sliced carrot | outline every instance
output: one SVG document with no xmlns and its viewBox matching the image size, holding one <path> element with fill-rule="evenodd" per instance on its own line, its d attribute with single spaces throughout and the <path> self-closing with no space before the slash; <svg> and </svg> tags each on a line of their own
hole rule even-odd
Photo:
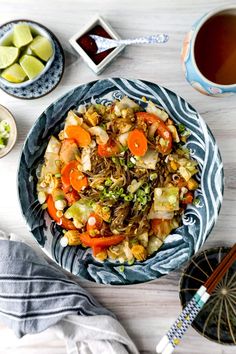
<svg viewBox="0 0 236 354">
<path fill-rule="evenodd" d="M 95 247 L 100 247 L 102 248 L 107 247 L 118 244 L 124 240 L 125 236 L 123 235 L 114 235 L 103 237 L 105 236 L 97 237 L 91 237 L 88 233 L 84 233 L 80 235 L 81 244 L 82 243 L 87 246 L 94 248 Z"/>
<path fill-rule="evenodd" d="M 79 196 L 77 191 L 73 189 L 72 190 L 72 191 L 65 194 L 65 197 L 67 201 L 69 206 L 70 206 L 76 202 L 76 201 L 80 199 L 80 196 Z"/>
<path fill-rule="evenodd" d="M 153 232 L 156 233 L 157 233 L 157 230 L 159 230 L 159 226 L 162 222 L 162 219 L 152 219 L 151 222 L 151 227 Z"/>
<path fill-rule="evenodd" d="M 63 189 L 65 193 L 69 192 L 71 184 L 70 177 L 70 173 L 75 170 L 79 170 L 77 169 L 79 162 L 76 160 L 72 160 L 74 161 L 71 161 L 62 168 L 61 173 L 61 182 L 62 180 Z"/>
<path fill-rule="evenodd" d="M 97 256 L 97 254 L 98 254 L 105 250 L 107 248 L 102 247 L 94 246 L 92 248 L 93 252 L 93 256 Z"/>
<path fill-rule="evenodd" d="M 171 151 L 173 142 L 172 135 L 168 128 L 162 119 L 161 119 L 157 116 L 151 113 L 145 112 L 137 112 L 136 115 L 137 119 L 139 119 L 149 124 L 151 124 L 155 123 L 158 125 L 157 128 L 157 132 L 162 139 L 163 139 L 165 143 L 163 147 L 161 144 L 158 144 L 158 149 L 161 153 L 165 155 L 170 153 Z"/>
<path fill-rule="evenodd" d="M 109 139 L 107 143 L 102 145 L 100 143 L 98 146 L 98 155 L 102 157 L 111 157 L 116 155 L 120 153 L 121 151 L 119 144 L 114 141 L 115 140 Z"/>
<path fill-rule="evenodd" d="M 139 129 L 135 129 L 129 133 L 128 138 L 128 145 L 129 149 L 133 155 L 138 156 L 144 156 L 147 150 L 147 139 L 143 131 Z"/>
<path fill-rule="evenodd" d="M 177 185 L 179 188 L 186 187 L 187 183 L 184 178 L 180 177 L 177 183 Z"/>
<path fill-rule="evenodd" d="M 189 192 L 186 193 L 181 201 L 182 204 L 191 204 L 193 201 L 193 193 L 189 191 Z"/>
<path fill-rule="evenodd" d="M 91 142 L 91 138 L 90 133 L 80 126 L 67 126 L 65 130 L 66 135 L 70 138 L 75 139 L 77 143 L 80 147 L 87 147 L 90 143 Z"/>
<path fill-rule="evenodd" d="M 47 209 L 48 213 L 53 220 L 57 223 L 63 228 L 67 230 L 75 230 L 76 228 L 73 223 L 73 222 L 69 220 L 63 216 L 59 218 L 57 215 L 57 210 L 55 207 L 52 195 L 48 195 L 47 200 Z"/>
<path fill-rule="evenodd" d="M 87 232 L 88 232 L 90 236 L 96 236 L 100 234 L 100 230 L 101 230 L 103 224 L 103 220 L 99 215 L 95 213 L 91 213 L 88 219 L 87 224 Z"/>
<path fill-rule="evenodd" d="M 72 187 L 78 192 L 82 190 L 88 186 L 88 180 L 86 176 L 80 171 L 77 169 L 75 169 L 70 172 L 70 182 Z"/>
</svg>

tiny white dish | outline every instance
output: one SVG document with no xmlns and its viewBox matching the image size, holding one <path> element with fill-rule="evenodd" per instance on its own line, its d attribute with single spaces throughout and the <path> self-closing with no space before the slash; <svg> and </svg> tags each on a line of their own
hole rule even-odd
<svg viewBox="0 0 236 354">
<path fill-rule="evenodd" d="M 17 137 L 17 129 L 14 117 L 8 109 L 1 105 L 0 106 L 0 121 L 5 120 L 10 126 L 10 135 L 7 142 L 6 147 L 0 149 L 0 158 L 1 158 L 8 154 L 12 149 L 15 144 Z"/>
<path fill-rule="evenodd" d="M 13 24 L 9 30 L 1 37 L 0 41 L 0 45 L 9 45 L 11 41 L 12 33 L 13 35 L 14 24 L 24 23 L 28 24 L 32 33 L 34 37 L 37 35 L 41 35 L 49 40 L 51 44 L 53 49 L 53 53 L 51 57 L 47 62 L 43 70 L 33 79 L 29 79 L 21 83 L 13 83 L 6 80 L 0 76 L 0 84 L 1 84 L 8 87 L 15 88 L 22 88 L 27 86 L 38 80 L 39 78 L 43 76 L 50 67 L 54 59 L 55 55 L 55 48 L 54 41 L 53 41 L 49 32 L 38 24 L 30 21 L 24 20 L 15 20 L 17 21 L 12 21 L 11 24 Z"/>
<path fill-rule="evenodd" d="M 111 26 L 100 16 L 96 15 L 85 25 L 75 34 L 68 41 L 75 50 L 83 59 L 87 64 L 96 74 L 100 74 L 121 52 L 125 47 L 125 45 L 120 46 L 115 48 L 98 64 L 95 63 L 86 52 L 78 43 L 78 39 L 87 33 L 95 27 L 95 26 L 100 25 L 111 37 L 111 39 L 120 40 L 121 38 Z"/>
</svg>

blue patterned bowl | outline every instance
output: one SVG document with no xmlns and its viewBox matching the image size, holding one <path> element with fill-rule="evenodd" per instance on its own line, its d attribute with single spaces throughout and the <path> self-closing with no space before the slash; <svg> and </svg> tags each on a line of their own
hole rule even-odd
<svg viewBox="0 0 236 354">
<path fill-rule="evenodd" d="M 130 284 L 146 282 L 162 276 L 179 267 L 196 253 L 206 240 L 216 221 L 222 203 L 223 183 L 223 167 L 219 151 L 213 136 L 199 114 L 182 98 L 165 88 L 145 81 L 115 78 L 96 81 L 76 87 L 52 104 L 43 112 L 30 131 L 23 147 L 18 174 L 18 187 L 20 203 L 24 217 L 33 235 L 46 253 L 64 268 L 74 274 L 95 282 L 106 284 Z M 106 104 L 125 95 L 135 100 L 143 107 L 147 104 L 141 100 L 143 96 L 162 106 L 176 123 L 182 123 L 192 132 L 186 144 L 192 155 L 199 163 L 199 172 L 197 176 L 200 186 L 196 193 L 198 203 L 187 207 L 182 218 L 182 226 L 172 232 L 166 239 L 160 250 L 144 262 L 136 262 L 132 265 L 125 264 L 121 266 L 119 263 L 106 260 L 103 264 L 93 258 L 90 249 L 84 249 L 79 246 L 62 248 L 59 241 L 63 235 L 60 227 L 51 220 L 47 212 L 42 210 L 37 198 L 36 187 L 37 180 L 36 171 L 37 167 L 43 160 L 44 153 L 49 139 L 52 134 L 57 134 L 61 129 L 68 110 L 75 108 L 80 104 L 89 102 Z"/>
</svg>

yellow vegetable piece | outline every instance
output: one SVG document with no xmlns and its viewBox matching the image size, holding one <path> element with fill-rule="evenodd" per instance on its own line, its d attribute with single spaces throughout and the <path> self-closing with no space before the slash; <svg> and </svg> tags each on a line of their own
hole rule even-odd
<svg viewBox="0 0 236 354">
<path fill-rule="evenodd" d="M 172 211 L 179 210 L 179 188 L 177 187 L 164 187 L 162 188 L 155 188 L 154 191 L 154 210 L 157 211 Z"/>
<path fill-rule="evenodd" d="M 141 245 L 137 244 L 138 245 L 134 245 L 131 249 L 131 251 L 134 257 L 139 261 L 144 261 L 147 257 L 147 252 L 145 248 Z"/>
<path fill-rule="evenodd" d="M 30 43 L 33 39 L 30 29 L 29 25 L 25 23 L 19 23 L 14 26 L 13 33 L 13 45 L 14 43 L 15 47 L 20 48 Z"/>
<path fill-rule="evenodd" d="M 190 178 L 187 183 L 187 188 L 190 190 L 194 190 L 198 188 L 198 183 L 192 178 Z"/>
<path fill-rule="evenodd" d="M 0 46 L 0 69 L 3 69 L 9 66 L 15 62 L 18 57 L 19 53 L 19 49 L 12 46 Z"/>
<path fill-rule="evenodd" d="M 69 230 L 71 231 L 67 231 L 64 235 L 68 240 L 68 245 L 71 246 L 76 246 L 81 244 L 80 237 L 80 232 L 76 230 Z"/>
<path fill-rule="evenodd" d="M 24 81 L 27 77 L 26 73 L 24 71 L 19 64 L 15 63 L 4 70 L 1 75 L 4 79 L 10 82 L 15 83 L 20 83 Z"/>
<path fill-rule="evenodd" d="M 48 61 L 52 55 L 53 53 L 53 49 L 51 43 L 47 38 L 40 36 L 36 36 L 33 40 L 31 44 L 30 43 L 30 48 L 34 54 L 44 61 Z"/>
<path fill-rule="evenodd" d="M 42 72 L 44 68 L 44 64 L 41 61 L 34 57 L 29 55 L 23 55 L 20 59 L 20 61 L 19 62 L 22 68 L 30 79 L 34 79 L 37 76 Z"/>
</svg>

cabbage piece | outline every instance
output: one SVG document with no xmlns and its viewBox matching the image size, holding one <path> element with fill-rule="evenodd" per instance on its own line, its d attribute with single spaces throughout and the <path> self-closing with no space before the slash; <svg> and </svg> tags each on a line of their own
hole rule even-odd
<svg viewBox="0 0 236 354">
<path fill-rule="evenodd" d="M 113 259 L 117 259 L 122 263 L 126 261 L 130 261 L 133 260 L 133 256 L 131 251 L 129 247 L 129 245 L 127 241 L 124 241 L 117 245 L 111 246 L 110 246 L 107 251 L 109 258 Z"/>
<path fill-rule="evenodd" d="M 162 241 L 164 241 L 167 236 L 169 235 L 172 230 L 177 228 L 179 225 L 178 220 L 177 222 L 176 218 L 174 218 L 170 220 L 162 220 L 162 222 L 157 224 L 153 230 L 154 234 Z"/>
<path fill-rule="evenodd" d="M 41 178 L 47 174 L 51 174 L 54 175 L 58 173 L 60 173 L 60 164 L 59 155 L 55 153 L 51 152 L 46 152 L 44 156 L 45 162 L 44 168 L 42 168 L 41 173 Z"/>
<path fill-rule="evenodd" d="M 159 160 L 158 154 L 156 150 L 150 149 L 148 149 L 144 156 L 140 157 L 137 159 L 136 166 L 142 168 L 147 169 L 151 169 L 155 170 L 156 169 L 156 165 Z"/>
<path fill-rule="evenodd" d="M 82 104 L 78 106 L 77 111 L 79 114 L 84 114 L 86 111 L 86 104 Z"/>
<path fill-rule="evenodd" d="M 45 154 L 50 153 L 59 154 L 60 148 L 61 148 L 61 144 L 60 141 L 53 136 L 52 135 L 49 141 L 46 149 Z"/>
<path fill-rule="evenodd" d="M 180 140 L 176 127 L 173 125 L 167 125 L 167 126 L 171 133 L 173 138 L 174 142 L 179 143 L 180 141 Z"/>
<path fill-rule="evenodd" d="M 179 188 L 177 187 L 165 187 L 161 188 L 155 188 L 154 191 L 154 211 L 172 211 L 179 210 Z"/>
<path fill-rule="evenodd" d="M 149 239 L 147 249 L 148 255 L 150 255 L 157 251 L 161 246 L 163 243 L 162 241 L 155 236 L 151 236 Z"/>
<path fill-rule="evenodd" d="M 129 133 L 130 132 L 126 132 L 118 136 L 118 140 L 121 144 L 123 146 L 127 146 L 128 139 Z"/>
<path fill-rule="evenodd" d="M 89 216 L 93 211 L 92 205 L 92 201 L 89 199 L 82 198 L 69 207 L 64 214 L 65 217 L 69 219 L 73 219 L 83 224 L 84 225 L 87 221 L 89 217 Z"/>
<path fill-rule="evenodd" d="M 65 122 L 65 129 L 68 126 L 74 125 L 78 126 L 76 125 L 81 125 L 83 123 L 83 119 L 81 117 L 77 116 L 75 112 L 71 110 L 70 110 L 67 115 Z"/>
<path fill-rule="evenodd" d="M 103 145 L 107 143 L 109 139 L 109 137 L 107 133 L 104 129 L 99 126 L 95 126 L 93 127 L 88 129 L 91 135 L 95 135 L 96 137 L 96 142 Z"/>
<path fill-rule="evenodd" d="M 82 171 L 84 172 L 88 171 L 91 171 L 91 149 L 88 147 L 84 147 L 82 150 L 81 157 Z"/>
<path fill-rule="evenodd" d="M 137 238 L 141 245 L 146 248 L 148 244 L 148 232 L 145 232 L 137 236 Z"/>
<path fill-rule="evenodd" d="M 154 205 L 153 204 L 150 210 L 148 215 L 148 219 L 158 219 L 169 220 L 173 218 L 174 216 L 174 212 L 172 211 L 167 211 L 159 210 L 155 211 L 154 209 Z"/>
<path fill-rule="evenodd" d="M 44 168 L 41 169 L 41 180 L 47 174 L 55 174 L 60 172 L 60 165 L 58 164 L 59 158 L 59 152 L 61 148 L 61 144 L 60 141 L 53 136 L 51 136 L 46 149 L 44 157 L 45 161 Z"/>
<path fill-rule="evenodd" d="M 187 181 L 195 174 L 199 171 L 198 170 L 196 167 L 198 164 L 196 161 L 185 158 L 182 158 L 178 160 L 178 163 L 180 166 L 178 170 L 179 174 Z"/>
<path fill-rule="evenodd" d="M 164 121 L 166 121 L 168 118 L 168 114 L 163 110 L 162 110 L 155 105 L 152 101 L 148 101 L 148 104 L 146 108 L 146 112 L 153 114 L 157 116 Z"/>
<path fill-rule="evenodd" d="M 124 96 L 121 100 L 116 102 L 114 107 L 114 111 L 117 116 L 119 117 L 123 114 L 121 113 L 123 109 L 130 108 L 134 110 L 134 111 L 138 111 L 140 107 L 139 106 L 138 104 L 126 96 Z"/>
</svg>

